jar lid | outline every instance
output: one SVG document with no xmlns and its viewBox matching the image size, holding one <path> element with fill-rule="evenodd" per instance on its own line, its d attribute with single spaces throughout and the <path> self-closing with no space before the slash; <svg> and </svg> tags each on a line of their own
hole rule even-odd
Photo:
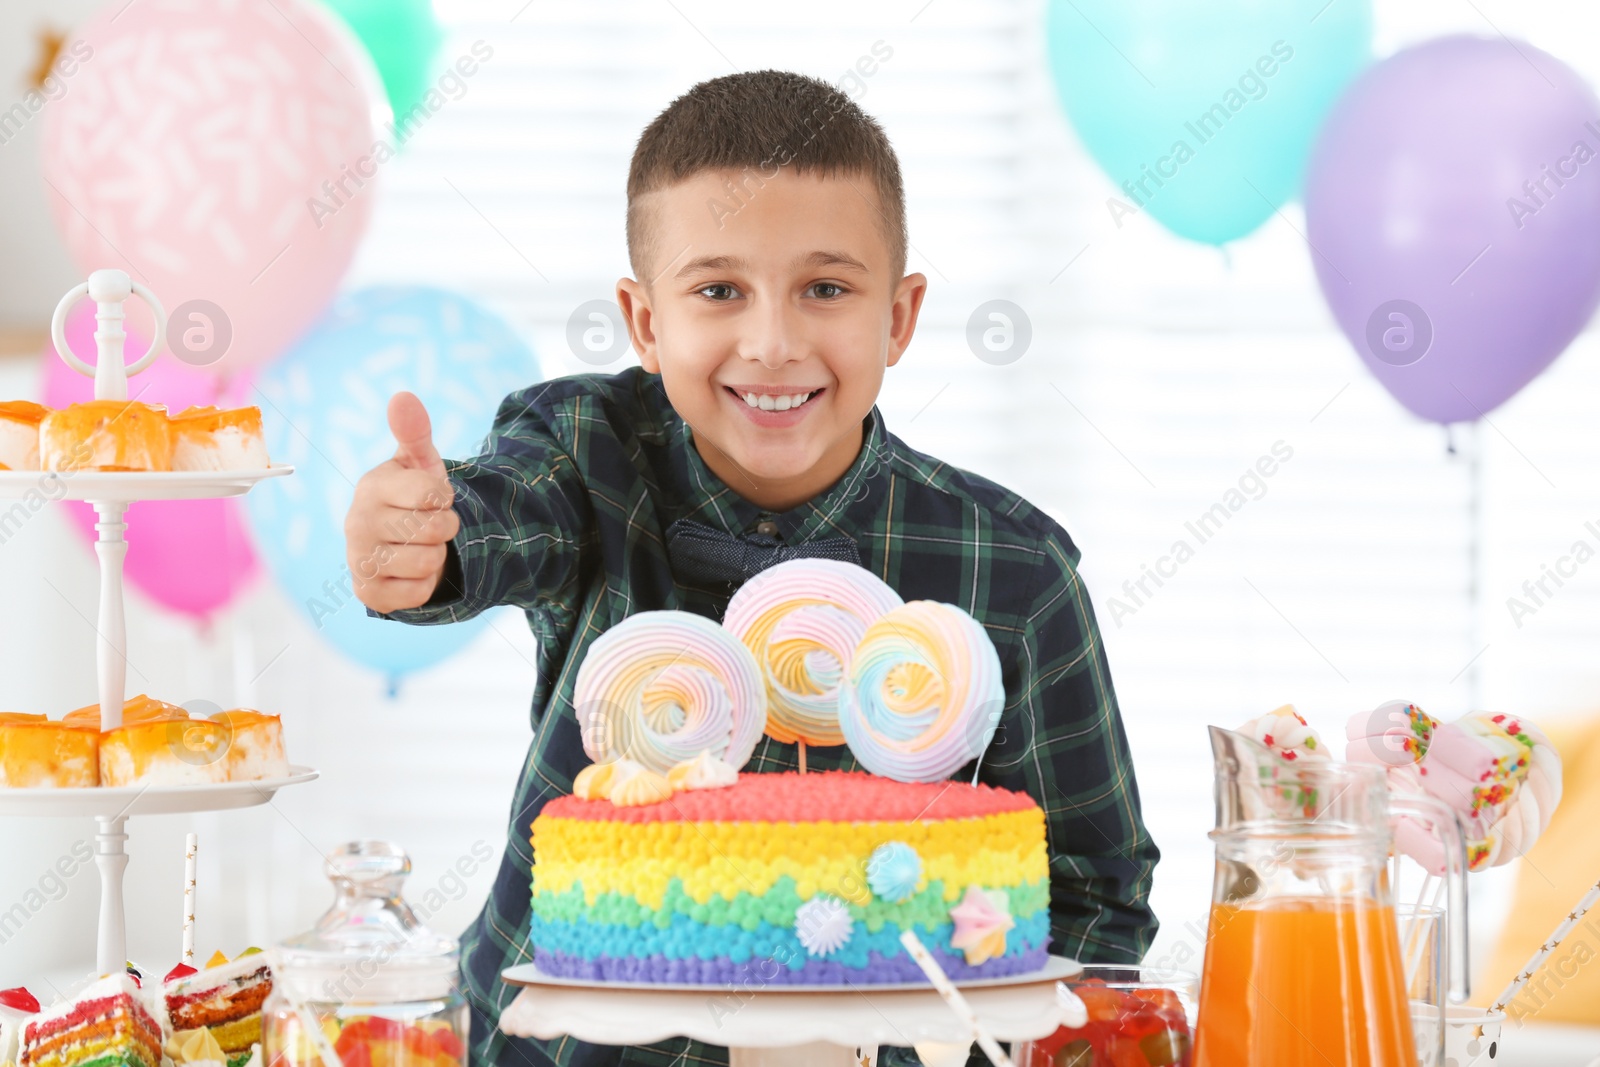
<svg viewBox="0 0 1600 1067">
<path fill-rule="evenodd" d="M 280 974 L 274 977 L 286 984 L 290 995 L 305 1001 L 348 1003 L 383 1003 L 447 996 L 455 987 L 459 946 L 457 940 L 434 932 L 421 923 L 401 895 L 401 888 L 412 867 L 409 858 L 401 847 L 385 841 L 355 841 L 338 847 L 326 859 L 325 870 L 335 889 L 335 902 L 311 930 L 284 941 L 279 948 Z"/>
</svg>

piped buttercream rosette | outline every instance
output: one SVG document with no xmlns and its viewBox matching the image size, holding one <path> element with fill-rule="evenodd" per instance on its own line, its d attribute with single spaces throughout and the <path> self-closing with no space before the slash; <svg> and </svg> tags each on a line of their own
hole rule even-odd
<svg viewBox="0 0 1600 1067">
<path fill-rule="evenodd" d="M 594 640 L 578 671 L 573 698 L 585 752 L 598 764 L 627 758 L 662 776 L 677 765 L 708 753 L 737 770 L 748 761 L 766 723 L 766 698 L 758 666 L 746 646 L 716 622 L 688 612 L 664 610 L 636 613 Z"/>
<path fill-rule="evenodd" d="M 1005 698 L 998 653 L 981 624 L 958 606 L 931 601 L 912 601 L 886 613 L 868 627 L 856 649 L 846 678 L 840 689 L 839 720 L 846 743 L 857 760 L 871 772 L 903 782 L 934 782 L 945 778 L 984 752 L 995 730 Z"/>
<path fill-rule="evenodd" d="M 844 744 L 845 738 L 839 724 L 839 685 L 849 669 L 857 645 L 873 621 L 904 603 L 897 593 L 869 571 L 849 563 L 819 559 L 798 559 L 779 564 L 755 575 L 734 594 L 725 613 L 724 626 L 744 642 L 754 656 L 762 672 L 768 696 L 767 733 L 779 742 L 829 746 Z"/>
</svg>

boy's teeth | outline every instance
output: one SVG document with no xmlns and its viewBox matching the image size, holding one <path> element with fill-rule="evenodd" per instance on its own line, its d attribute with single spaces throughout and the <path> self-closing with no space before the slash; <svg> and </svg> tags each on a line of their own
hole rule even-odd
<svg viewBox="0 0 1600 1067">
<path fill-rule="evenodd" d="M 787 411 L 804 403 L 812 396 L 811 391 L 806 393 L 777 395 L 748 393 L 741 394 L 748 406 L 767 411 Z"/>
</svg>

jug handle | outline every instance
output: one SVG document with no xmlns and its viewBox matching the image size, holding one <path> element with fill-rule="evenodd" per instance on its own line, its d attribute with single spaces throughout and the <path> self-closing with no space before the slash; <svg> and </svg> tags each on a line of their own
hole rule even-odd
<svg viewBox="0 0 1600 1067">
<path fill-rule="evenodd" d="M 1452 1003 L 1463 1004 L 1470 998 L 1470 971 L 1468 929 L 1467 859 L 1466 836 L 1459 813 L 1444 802 L 1429 794 L 1390 794 L 1390 808 L 1395 814 L 1410 815 L 1427 825 L 1439 839 L 1443 848 L 1448 899 L 1447 932 L 1449 947 L 1449 998 Z"/>
</svg>

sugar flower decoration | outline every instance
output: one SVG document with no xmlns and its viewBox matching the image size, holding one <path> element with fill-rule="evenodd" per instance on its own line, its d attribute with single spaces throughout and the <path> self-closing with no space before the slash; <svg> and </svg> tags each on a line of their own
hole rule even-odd
<svg viewBox="0 0 1600 1067">
<path fill-rule="evenodd" d="M 949 912 L 956 929 L 951 938 L 952 947 L 964 951 L 968 965 L 977 966 L 991 959 L 1004 955 L 1006 946 L 1006 933 L 1016 925 L 1009 911 L 1008 895 L 1002 890 L 984 890 L 976 886 L 969 886 L 961 902 Z"/>
<path fill-rule="evenodd" d="M 817 895 L 797 909 L 795 927 L 797 936 L 802 946 L 810 955 L 824 957 L 837 951 L 850 940 L 853 929 L 853 921 L 845 904 L 837 898 L 829 895 Z"/>
<path fill-rule="evenodd" d="M 877 847 L 867 861 L 867 879 L 869 887 L 877 897 L 891 903 L 899 903 L 910 898 L 916 892 L 923 873 L 923 864 L 916 850 L 904 842 L 891 841 Z"/>
</svg>

